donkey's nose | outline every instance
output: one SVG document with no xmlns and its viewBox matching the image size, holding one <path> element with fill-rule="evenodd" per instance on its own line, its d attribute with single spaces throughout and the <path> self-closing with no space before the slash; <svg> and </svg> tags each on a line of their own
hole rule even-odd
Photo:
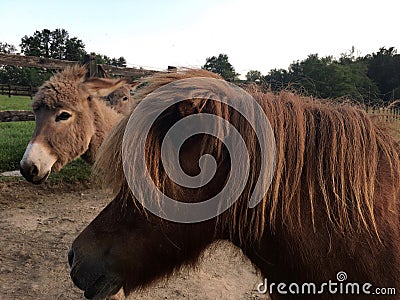
<svg viewBox="0 0 400 300">
<path fill-rule="evenodd" d="M 39 174 L 39 170 L 37 166 L 33 163 L 29 163 L 23 162 L 21 160 L 20 167 L 20 171 L 24 178 L 31 182 L 32 182 L 33 178 L 37 176 Z"/>
<path fill-rule="evenodd" d="M 37 166 L 33 164 L 30 169 L 30 175 L 33 177 L 38 175 L 39 171 Z"/>
<path fill-rule="evenodd" d="M 72 247 L 68 253 L 68 262 L 71 269 L 73 264 L 74 258 L 74 253 Z"/>
</svg>

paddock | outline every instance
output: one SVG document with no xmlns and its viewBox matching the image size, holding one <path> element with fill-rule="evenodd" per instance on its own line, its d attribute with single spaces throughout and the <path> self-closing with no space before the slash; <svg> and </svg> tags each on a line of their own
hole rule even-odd
<svg viewBox="0 0 400 300">
<path fill-rule="evenodd" d="M 110 201 L 105 195 L 89 185 L 77 184 L 72 185 L 47 183 L 38 187 L 19 179 L 0 181 L 0 299 L 56 299 L 60 300 L 73 299 L 84 299 L 82 292 L 74 286 L 70 278 L 67 257 L 67 253 L 71 243 L 76 236 L 101 210 Z M 193 271 L 183 270 L 166 282 L 160 282 L 150 289 L 134 294 L 126 299 L 239 299 L 252 300 L 269 298 L 257 292 L 257 285 L 262 281 L 248 260 L 242 256 L 240 251 L 229 244 L 217 245 L 213 251 L 207 251 L 199 268 Z"/>
</svg>

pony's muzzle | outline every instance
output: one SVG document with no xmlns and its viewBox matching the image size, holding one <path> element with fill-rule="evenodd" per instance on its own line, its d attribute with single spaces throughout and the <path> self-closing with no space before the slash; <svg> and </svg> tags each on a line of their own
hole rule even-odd
<svg viewBox="0 0 400 300">
<path fill-rule="evenodd" d="M 74 250 L 73 252 L 72 247 L 68 253 L 68 263 L 70 267 L 71 269 L 73 264 L 74 258 Z"/>
<path fill-rule="evenodd" d="M 84 291 L 84 296 L 88 299 L 104 299 L 107 297 L 117 294 L 122 286 L 122 280 L 116 275 L 105 271 L 103 261 L 99 260 L 92 260 L 90 259 L 86 260 L 84 256 L 79 259 L 73 246 L 68 253 L 68 262 L 71 269 L 70 274 L 73 283 L 80 289 Z"/>
</svg>

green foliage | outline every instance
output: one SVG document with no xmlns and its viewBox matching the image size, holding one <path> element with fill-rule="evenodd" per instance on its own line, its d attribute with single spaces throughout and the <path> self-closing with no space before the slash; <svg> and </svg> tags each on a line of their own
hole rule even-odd
<svg viewBox="0 0 400 300">
<path fill-rule="evenodd" d="M 387 49 L 383 47 L 378 52 L 371 55 L 366 56 L 364 59 L 368 66 L 368 77 L 375 82 L 379 89 L 380 96 L 384 101 L 389 102 L 395 99 L 400 99 L 400 56 L 394 47 Z"/>
<path fill-rule="evenodd" d="M 283 69 L 273 69 L 264 77 L 264 81 L 265 81 L 269 84 L 270 88 L 274 91 L 280 91 L 288 87 L 291 81 L 291 75 L 287 70 Z"/>
<path fill-rule="evenodd" d="M 80 62 L 82 64 L 86 62 L 87 53 L 83 42 L 76 37 L 70 38 L 68 32 L 64 29 L 56 29 L 51 32 L 48 28 L 41 31 L 36 31 L 30 36 L 25 35 L 21 40 L 21 53 L 28 56 L 34 56 L 46 58 L 50 58 Z M 37 87 L 50 78 L 53 73 L 47 70 L 23 67 L 5 66 L 0 66 L 0 83 L 25 86 L 32 86 Z M 96 57 L 98 63 L 114 65 L 120 67 L 126 67 L 126 59 L 123 57 L 115 58 L 111 58 L 104 55 L 93 53 Z M 8 54 L 16 52 L 16 46 L 0 42 L 0 53 L 6 53 Z"/>
<path fill-rule="evenodd" d="M 17 50 L 15 46 L 7 43 L 0 42 L 0 53 L 12 54 L 17 52 Z"/>
<path fill-rule="evenodd" d="M 261 81 L 263 77 L 261 72 L 257 70 L 250 70 L 246 75 L 246 81 L 249 82 L 259 82 Z"/>
<path fill-rule="evenodd" d="M 349 55 L 344 53 L 338 61 L 329 56 L 321 58 L 316 54 L 309 55 L 305 60 L 293 62 L 287 71 L 282 69 L 278 70 L 274 69 L 265 77 L 265 81 L 270 84 L 271 90 L 280 90 L 288 87 L 304 94 L 316 96 L 322 98 L 334 98 L 332 99 L 343 98 L 351 99 L 366 104 L 370 104 L 377 101 L 379 91 L 377 85 L 368 75 L 368 66 L 363 59 L 355 58 L 352 51 Z"/>
<path fill-rule="evenodd" d="M 96 63 L 100 64 L 104 64 L 111 65 L 119 67 L 126 67 L 126 60 L 124 57 L 116 58 L 111 58 L 105 55 L 94 53 L 96 52 L 91 52 L 90 54 L 91 56 L 95 56 L 96 60 Z"/>
<path fill-rule="evenodd" d="M 12 96 L 10 99 L 8 96 L 4 95 L 0 95 L 0 110 L 31 110 L 31 105 L 32 101 L 29 97 L 23 96 Z"/>
<path fill-rule="evenodd" d="M 71 60 L 83 62 L 87 53 L 84 49 L 84 43 L 79 39 L 75 38 L 70 38 L 68 32 L 63 29 L 56 29 L 52 31 L 44 29 L 41 31 L 35 31 L 32 36 L 25 35 L 21 40 L 21 53 L 29 56 L 33 56 L 66 60 Z"/>
<path fill-rule="evenodd" d="M 233 81 L 237 80 L 237 79 L 240 74 L 236 73 L 234 68 L 229 61 L 228 56 L 225 54 L 219 54 L 218 58 L 215 56 L 207 58 L 205 64 L 202 68 L 220 75 L 221 76 L 226 80 L 229 81 Z"/>
<path fill-rule="evenodd" d="M 53 72 L 47 70 L 41 69 L 21 67 L 7 66 L 0 66 L 0 83 L 5 84 L 17 85 L 24 86 L 30 86 L 37 87 L 41 85 L 45 81 L 49 79 L 53 73 Z"/>
</svg>

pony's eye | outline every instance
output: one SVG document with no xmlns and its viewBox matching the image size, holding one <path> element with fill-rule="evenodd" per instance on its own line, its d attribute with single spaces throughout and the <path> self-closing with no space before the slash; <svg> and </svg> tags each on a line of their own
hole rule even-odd
<svg viewBox="0 0 400 300">
<path fill-rule="evenodd" d="M 56 122 L 63 121 L 69 119 L 72 115 L 70 113 L 66 112 L 61 112 L 56 118 Z"/>
</svg>

